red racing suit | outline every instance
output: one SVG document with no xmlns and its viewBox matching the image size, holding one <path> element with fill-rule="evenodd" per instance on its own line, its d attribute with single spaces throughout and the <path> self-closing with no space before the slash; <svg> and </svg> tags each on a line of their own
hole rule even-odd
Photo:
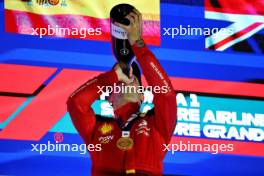
<svg viewBox="0 0 264 176">
<path fill-rule="evenodd" d="M 117 176 L 118 175 L 126 175 L 126 173 L 136 173 L 133 175 L 162 175 L 163 167 L 163 159 L 165 155 L 164 144 L 168 144 L 175 128 L 176 120 L 176 99 L 175 92 L 168 77 L 158 61 L 149 49 L 145 46 L 140 48 L 134 45 L 132 47 L 138 62 L 149 85 L 150 86 L 167 86 L 167 93 L 157 93 L 153 92 L 154 97 L 153 102 L 155 107 L 144 116 L 137 118 L 130 129 L 130 135 L 134 142 L 133 148 L 126 151 L 119 149 L 116 145 L 117 140 L 121 137 L 121 130 L 118 125 L 117 120 L 113 118 L 98 118 L 91 107 L 92 103 L 99 98 L 100 94 L 97 86 L 110 86 L 118 82 L 118 78 L 114 70 L 101 74 L 85 83 L 70 96 L 67 102 L 67 107 L 74 125 L 86 144 L 101 144 L 102 150 L 90 152 L 92 163 L 92 175 L 100 176 L 109 175 Z"/>
</svg>

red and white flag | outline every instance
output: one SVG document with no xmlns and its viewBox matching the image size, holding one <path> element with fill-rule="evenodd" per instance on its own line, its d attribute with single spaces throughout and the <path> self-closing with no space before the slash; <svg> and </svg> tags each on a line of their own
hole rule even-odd
<svg viewBox="0 0 264 176">
<path fill-rule="evenodd" d="M 215 50 L 222 51 L 240 42 L 249 38 L 263 29 L 264 29 L 264 0 L 205 0 L 205 18 L 210 19 L 228 21 L 233 23 L 225 28 L 228 28 L 232 30 L 222 30 L 206 38 L 206 48 Z"/>
</svg>

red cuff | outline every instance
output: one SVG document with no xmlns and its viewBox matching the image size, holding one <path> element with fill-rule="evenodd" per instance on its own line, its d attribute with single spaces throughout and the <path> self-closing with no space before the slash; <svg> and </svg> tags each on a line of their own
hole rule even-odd
<svg viewBox="0 0 264 176">
<path fill-rule="evenodd" d="M 147 46 L 146 47 L 146 43 L 143 47 L 138 47 L 136 44 L 136 42 L 133 46 L 132 44 L 132 49 L 136 57 L 137 56 L 141 55 L 147 52 L 149 52 L 149 50 Z"/>
</svg>

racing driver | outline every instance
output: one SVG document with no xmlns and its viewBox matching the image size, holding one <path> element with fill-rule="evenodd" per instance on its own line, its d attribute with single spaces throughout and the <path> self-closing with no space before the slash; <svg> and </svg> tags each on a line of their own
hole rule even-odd
<svg viewBox="0 0 264 176">
<path fill-rule="evenodd" d="M 157 59 L 145 44 L 142 38 L 142 16 L 138 10 L 134 10 L 124 17 L 129 20 L 130 24 L 126 25 L 119 23 L 114 23 L 120 28 L 124 30 L 127 34 L 130 46 L 140 66 L 149 86 L 156 87 L 162 87 L 166 86 L 166 91 L 157 93 L 153 91 L 154 98 L 153 100 L 154 108 L 145 113 L 139 113 L 141 103 L 143 100 L 143 94 L 136 91 L 127 93 L 121 92 L 118 93 L 112 92 L 108 100 L 113 108 L 114 118 L 104 117 L 96 115 L 91 106 L 95 100 L 101 97 L 97 87 L 120 85 L 121 83 L 138 88 L 141 84 L 140 74 L 135 74 L 136 67 L 131 67 L 128 75 L 123 72 L 120 63 L 115 64 L 111 70 L 101 74 L 85 83 L 70 96 L 67 102 L 67 106 L 72 120 L 75 127 L 86 144 L 101 144 L 101 150 L 90 152 L 92 164 L 92 175 L 97 176 L 139 175 L 154 176 L 162 175 L 163 169 L 163 160 L 165 153 L 163 146 L 169 143 L 176 124 L 176 99 L 175 92 L 167 75 Z"/>
</svg>

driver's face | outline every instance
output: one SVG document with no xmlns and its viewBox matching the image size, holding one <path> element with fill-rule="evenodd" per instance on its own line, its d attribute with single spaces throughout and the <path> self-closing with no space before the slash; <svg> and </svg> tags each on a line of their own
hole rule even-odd
<svg viewBox="0 0 264 176">
<path fill-rule="evenodd" d="M 121 107 L 126 104 L 131 102 L 133 103 L 137 103 L 141 104 L 142 99 L 143 95 L 142 93 L 138 93 L 139 83 L 138 79 L 133 75 L 133 77 L 134 81 L 131 83 L 130 84 L 118 83 L 117 86 L 120 86 L 120 90 L 122 90 L 121 88 L 123 85 L 123 89 L 126 89 L 125 92 L 116 93 L 114 92 L 110 95 L 109 100 L 110 104 L 113 106 L 114 110 L 115 110 Z"/>
</svg>

